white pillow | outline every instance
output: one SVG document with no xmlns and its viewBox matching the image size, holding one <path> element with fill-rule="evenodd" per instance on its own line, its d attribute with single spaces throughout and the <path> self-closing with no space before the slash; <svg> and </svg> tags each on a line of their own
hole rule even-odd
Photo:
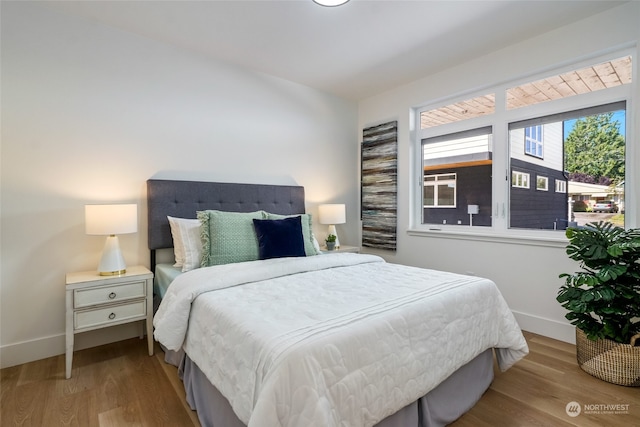
<svg viewBox="0 0 640 427">
<path fill-rule="evenodd" d="M 192 219 L 178 218 L 167 216 L 169 221 L 174 244 L 174 249 L 175 261 L 174 267 L 182 267 L 182 272 L 190 271 L 201 266 L 202 246 L 200 226 L 201 224 L 198 219 Z"/>
<path fill-rule="evenodd" d="M 314 248 L 319 255 L 321 253 L 320 246 L 314 234 L 312 232 L 312 241 Z"/>
</svg>

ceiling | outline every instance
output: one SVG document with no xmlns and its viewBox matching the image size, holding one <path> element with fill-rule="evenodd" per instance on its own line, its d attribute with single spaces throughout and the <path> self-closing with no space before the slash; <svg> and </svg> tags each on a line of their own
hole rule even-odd
<svg viewBox="0 0 640 427">
<path fill-rule="evenodd" d="M 235 64 L 332 93 L 351 100 L 363 99 L 517 42 L 554 29 L 624 3 L 619 1 L 458 1 L 416 0 L 412 1 L 352 0 L 340 7 L 321 7 L 311 0 L 259 1 L 236 0 L 232 1 L 145 0 L 141 1 L 85 1 L 45 2 L 49 7 L 203 54 L 211 58 Z"/>
</svg>

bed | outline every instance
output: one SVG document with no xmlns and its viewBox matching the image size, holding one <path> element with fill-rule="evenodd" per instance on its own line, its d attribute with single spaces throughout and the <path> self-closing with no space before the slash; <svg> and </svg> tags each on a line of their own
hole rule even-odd
<svg viewBox="0 0 640 427">
<path fill-rule="evenodd" d="M 214 215 L 241 217 L 261 212 L 253 223 L 257 226 L 297 227 L 306 221 L 304 187 L 290 186 L 159 180 L 147 181 L 148 206 L 148 240 L 155 277 L 155 293 L 161 301 L 154 317 L 155 335 L 165 351 L 167 361 L 179 367 L 189 405 L 196 411 L 202 425 L 219 427 L 300 426 L 374 426 L 383 427 L 436 426 L 449 424 L 471 408 L 491 384 L 495 354 L 499 368 L 505 371 L 529 352 L 525 339 L 495 284 L 486 279 L 392 264 L 372 255 L 347 253 L 310 255 L 312 236 L 302 233 L 305 254 L 271 256 L 262 259 L 220 263 L 184 272 L 170 264 L 157 262 L 156 251 L 173 248 L 174 240 L 168 218 L 197 219 L 210 234 L 205 237 L 205 254 L 222 241 L 225 231 Z M 260 258 L 264 247 L 260 234 Z"/>
</svg>

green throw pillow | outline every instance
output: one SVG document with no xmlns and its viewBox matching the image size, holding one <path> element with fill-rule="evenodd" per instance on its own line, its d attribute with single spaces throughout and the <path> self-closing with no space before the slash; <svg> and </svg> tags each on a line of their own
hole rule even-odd
<svg viewBox="0 0 640 427">
<path fill-rule="evenodd" d="M 197 217 L 201 222 L 203 249 L 201 267 L 257 260 L 259 259 L 258 242 L 253 224 L 253 219 L 264 219 L 264 211 L 259 211 L 247 213 L 229 212 L 213 210 L 197 211 Z"/>
</svg>

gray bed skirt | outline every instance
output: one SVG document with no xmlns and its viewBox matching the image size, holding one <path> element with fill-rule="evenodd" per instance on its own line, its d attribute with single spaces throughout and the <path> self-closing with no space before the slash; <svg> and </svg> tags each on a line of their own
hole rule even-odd
<svg viewBox="0 0 640 427">
<path fill-rule="evenodd" d="M 493 350 L 488 349 L 455 372 L 438 386 L 426 395 L 378 423 L 375 427 L 425 427 L 444 426 L 451 423 L 473 407 L 490 385 L 493 379 Z M 200 422 L 203 427 L 246 427 L 235 414 L 227 400 L 208 380 L 197 365 L 183 353 L 165 351 L 165 361 L 178 367 L 185 388 L 187 401 L 191 408 L 197 411 Z"/>
</svg>

